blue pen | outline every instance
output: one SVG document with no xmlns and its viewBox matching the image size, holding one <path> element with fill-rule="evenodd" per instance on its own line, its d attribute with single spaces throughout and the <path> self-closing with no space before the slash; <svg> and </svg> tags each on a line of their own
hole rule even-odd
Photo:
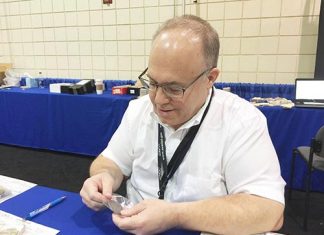
<svg viewBox="0 0 324 235">
<path fill-rule="evenodd" d="M 25 220 L 29 220 L 33 218 L 39 214 L 58 204 L 63 201 L 66 197 L 67 196 L 63 196 L 59 198 L 39 208 L 29 213 L 25 219 Z"/>
</svg>

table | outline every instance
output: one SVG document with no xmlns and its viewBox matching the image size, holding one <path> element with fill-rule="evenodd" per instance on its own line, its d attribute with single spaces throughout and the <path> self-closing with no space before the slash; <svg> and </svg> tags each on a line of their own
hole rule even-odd
<svg viewBox="0 0 324 235">
<path fill-rule="evenodd" d="M 309 145 L 312 137 L 314 137 L 319 128 L 324 125 L 324 109 L 318 108 L 298 108 L 286 109 L 279 107 L 260 107 L 260 109 L 267 119 L 269 132 L 278 156 L 281 168 L 281 173 L 286 182 L 289 183 L 292 154 L 293 148 L 303 145 Z M 304 178 L 306 171 L 305 163 L 299 158 L 296 159 L 295 181 L 293 184 L 293 188 L 298 189 L 304 189 Z M 312 190 L 317 191 L 324 192 L 324 172 L 315 171 L 312 180 Z"/>
<path fill-rule="evenodd" d="M 272 84 L 250 83 L 224 83 L 226 82 L 221 83 L 217 82 L 215 85 L 218 89 L 222 89 L 226 87 L 229 87 L 232 93 L 236 94 L 242 98 L 249 100 L 254 97 L 270 98 L 271 96 L 272 98 L 279 97 L 284 98 L 292 100 L 294 99 L 295 91 L 295 85 L 291 84 Z"/>
<path fill-rule="evenodd" d="M 59 151 L 96 156 L 104 149 L 118 126 L 132 96 L 118 96 L 110 95 L 109 91 L 100 96 L 95 94 L 78 95 L 60 94 L 49 93 L 47 89 L 34 88 L 25 90 L 14 88 L 10 90 L 0 90 L 0 121 L 1 125 L 0 136 L 0 143 Z M 308 108 L 302 108 L 284 109 L 280 107 L 261 107 L 260 109 L 267 118 L 271 138 L 278 154 L 283 178 L 289 183 L 291 155 L 292 149 L 300 145 L 308 145 L 318 129 L 324 124 L 324 109 Z M 296 162 L 297 167 L 295 179 L 294 188 L 303 190 L 303 176 L 305 172 L 304 164 L 299 158 Z M 314 191 L 324 192 L 324 172 L 315 172 L 312 185 Z M 283 91 L 291 87 L 282 86 Z"/>
<path fill-rule="evenodd" d="M 0 204 L 0 210 L 2 210 L 20 217 L 25 217 L 30 212 L 48 203 L 48 202 L 65 195 L 68 197 L 63 202 L 55 206 L 33 218 L 34 222 L 41 224 L 60 230 L 60 235 L 71 235 L 75 234 L 80 235 L 88 235 L 92 234 L 101 235 L 112 234 L 116 235 L 123 234 L 127 234 L 114 225 L 111 219 L 111 213 L 108 209 L 98 212 L 96 212 L 86 207 L 82 202 L 79 194 L 55 189 L 39 186 L 35 186 L 29 190 Z M 177 235 L 198 235 L 200 232 L 189 231 L 177 229 L 173 229 L 162 234 Z"/>
<path fill-rule="evenodd" d="M 106 146 L 118 126 L 130 100 L 134 98 L 133 96 L 126 96 L 110 95 L 112 86 L 119 85 L 131 84 L 135 81 L 127 80 L 104 80 L 107 91 L 102 95 L 91 94 L 79 95 L 59 94 L 49 93 L 48 88 L 49 84 L 53 83 L 64 82 L 75 83 L 80 79 L 65 79 L 45 78 L 45 89 L 36 88 L 32 88 L 24 90 L 20 88 L 13 88 L 9 90 L 0 89 L 0 122 L 2 127 L 0 133 L 0 143 L 28 147 L 52 150 L 86 155 L 91 156 L 97 156 Z M 277 84 L 278 85 L 263 84 L 223 83 L 216 83 L 217 88 L 231 87 L 233 93 L 237 94 L 244 98 L 248 99 L 252 96 L 276 96 L 289 97 L 292 93 L 293 85 Z M 23 78 L 20 84 L 25 85 L 25 79 Z"/>
<path fill-rule="evenodd" d="M 1 125 L 0 138 L 0 143 L 28 147 L 53 150 L 87 155 L 96 156 L 106 147 L 111 137 L 118 126 L 130 100 L 135 96 L 125 95 L 111 95 L 111 91 L 106 91 L 103 95 L 91 94 L 77 95 L 50 93 L 48 89 L 34 88 L 27 89 L 15 88 L 0 90 L 0 121 Z"/>
</svg>

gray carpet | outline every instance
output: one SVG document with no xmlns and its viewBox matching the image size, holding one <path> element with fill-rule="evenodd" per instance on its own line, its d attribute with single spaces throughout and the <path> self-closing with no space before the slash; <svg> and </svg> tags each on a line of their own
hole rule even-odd
<svg viewBox="0 0 324 235">
<path fill-rule="evenodd" d="M 0 174 L 24 180 L 38 184 L 42 186 L 46 186 L 73 192 L 79 192 L 85 179 L 88 178 L 89 167 L 94 158 L 94 157 L 62 153 L 44 150 L 36 150 L 28 148 L 15 147 L 6 145 L 0 145 Z"/>
</svg>

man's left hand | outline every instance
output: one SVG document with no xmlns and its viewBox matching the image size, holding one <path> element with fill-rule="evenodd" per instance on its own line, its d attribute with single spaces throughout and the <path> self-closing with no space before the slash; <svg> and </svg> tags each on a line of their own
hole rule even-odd
<svg viewBox="0 0 324 235">
<path fill-rule="evenodd" d="M 165 201 L 156 199 L 146 200 L 140 202 L 130 209 L 122 210 L 120 215 L 114 213 L 112 217 L 114 223 L 121 229 L 130 233 L 137 234 L 156 234 L 160 232 L 164 231 L 177 226 L 177 219 L 176 212 L 174 207 L 174 203 L 170 203 Z"/>
</svg>

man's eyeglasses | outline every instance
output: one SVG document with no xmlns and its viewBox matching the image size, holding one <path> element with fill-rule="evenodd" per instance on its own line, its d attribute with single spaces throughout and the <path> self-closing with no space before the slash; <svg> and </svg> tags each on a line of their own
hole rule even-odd
<svg viewBox="0 0 324 235">
<path fill-rule="evenodd" d="M 214 68 L 213 67 L 205 70 L 196 77 L 195 78 L 192 82 L 185 87 L 183 87 L 177 84 L 168 83 L 164 84 L 159 84 L 155 82 L 150 78 L 146 75 L 148 68 L 145 69 L 138 77 L 138 78 L 144 87 L 149 89 L 149 91 L 154 92 L 156 92 L 159 86 L 163 90 L 164 94 L 171 98 L 182 98 L 184 94 L 184 92 L 200 78 L 207 72 Z"/>
</svg>

